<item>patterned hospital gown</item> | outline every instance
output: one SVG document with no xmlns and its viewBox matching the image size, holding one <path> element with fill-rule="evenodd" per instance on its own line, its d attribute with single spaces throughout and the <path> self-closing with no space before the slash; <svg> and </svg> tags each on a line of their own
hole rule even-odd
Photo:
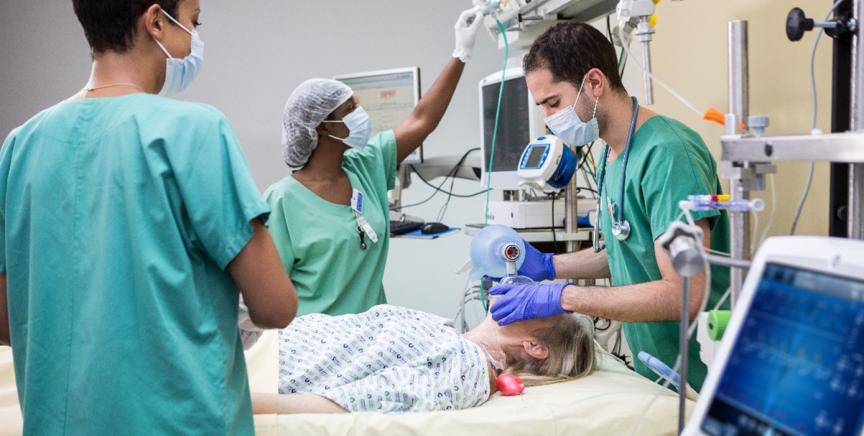
<svg viewBox="0 0 864 436">
<path fill-rule="evenodd" d="M 301 316 L 279 334 L 279 393 L 313 393 L 326 397 L 350 411 L 409 412 L 460 409 L 478 406 L 488 399 L 490 392 L 488 369 L 485 354 L 479 346 L 467 340 L 448 325 L 448 320 L 431 314 L 389 305 L 378 305 L 363 313 L 335 317 L 321 314 Z"/>
</svg>

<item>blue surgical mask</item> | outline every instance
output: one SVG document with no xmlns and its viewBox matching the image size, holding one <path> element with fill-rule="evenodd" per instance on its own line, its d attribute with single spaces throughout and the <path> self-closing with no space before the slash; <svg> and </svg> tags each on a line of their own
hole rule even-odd
<svg viewBox="0 0 864 436">
<path fill-rule="evenodd" d="M 203 59 L 204 43 L 200 38 L 197 31 L 191 31 L 184 26 L 177 20 L 162 9 L 162 13 L 182 29 L 191 35 L 191 47 L 190 54 L 181 59 L 175 58 L 170 54 L 161 42 L 155 40 L 157 44 L 167 56 L 166 63 L 166 67 L 165 80 L 160 94 L 167 95 L 173 95 L 182 92 L 192 82 L 199 72 L 203 64 Z"/>
<path fill-rule="evenodd" d="M 584 79 L 581 86 L 574 105 L 567 107 L 544 119 L 545 124 L 549 127 L 553 134 L 560 138 L 564 143 L 575 146 L 579 146 L 592 143 L 599 138 L 599 129 L 596 115 L 598 100 L 595 101 L 592 117 L 588 122 L 583 122 L 574 109 L 579 100 L 585 83 Z"/>
<path fill-rule="evenodd" d="M 349 131 L 349 136 L 345 138 L 341 138 L 331 135 L 327 135 L 334 139 L 339 140 L 353 148 L 361 151 L 368 143 L 370 138 L 372 129 L 371 120 L 368 114 L 362 107 L 358 106 L 354 111 L 347 115 L 341 120 L 325 120 L 324 123 L 340 122 L 345 124 Z"/>
</svg>

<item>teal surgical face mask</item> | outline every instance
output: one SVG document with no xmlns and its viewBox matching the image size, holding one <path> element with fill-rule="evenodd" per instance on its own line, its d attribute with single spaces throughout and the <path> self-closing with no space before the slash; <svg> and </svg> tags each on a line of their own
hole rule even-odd
<svg viewBox="0 0 864 436">
<path fill-rule="evenodd" d="M 173 95 L 181 92 L 186 89 L 199 73 L 203 63 L 203 59 L 204 43 L 200 38 L 197 31 L 189 30 L 168 13 L 162 10 L 162 13 L 179 27 L 191 35 L 191 47 L 190 54 L 181 59 L 174 58 L 160 41 L 154 40 L 167 57 L 166 62 L 166 67 L 165 80 L 160 94 L 167 95 Z"/>
<path fill-rule="evenodd" d="M 368 114 L 362 107 L 358 106 L 354 111 L 347 115 L 341 120 L 325 120 L 324 123 L 344 123 L 349 130 L 349 136 L 345 138 L 341 138 L 331 135 L 327 135 L 334 139 L 338 140 L 355 149 L 362 150 L 368 143 L 371 136 L 371 120 Z"/>
<path fill-rule="evenodd" d="M 549 127 L 553 134 L 560 138 L 564 143 L 575 146 L 579 146 L 592 143 L 599 138 L 599 129 L 596 116 L 598 100 L 595 100 L 595 103 L 592 118 L 587 122 L 582 121 L 575 110 L 585 84 L 584 78 L 573 106 L 569 106 L 550 116 L 544 119 L 545 124 Z"/>
</svg>

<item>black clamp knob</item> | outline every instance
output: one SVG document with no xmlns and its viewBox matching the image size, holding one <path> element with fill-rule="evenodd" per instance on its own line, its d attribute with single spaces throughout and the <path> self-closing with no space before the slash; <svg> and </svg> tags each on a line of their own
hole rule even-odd
<svg viewBox="0 0 864 436">
<path fill-rule="evenodd" d="M 856 31 L 857 29 L 857 23 L 855 19 L 848 17 L 839 17 L 834 20 L 816 22 L 813 18 L 807 18 L 803 10 L 799 7 L 795 7 L 788 13 L 786 23 L 786 32 L 787 36 L 790 41 L 797 41 L 801 40 L 805 32 L 813 30 L 816 27 L 823 28 L 828 36 L 835 38 L 843 34 Z"/>
<path fill-rule="evenodd" d="M 814 20 L 806 17 L 804 12 L 800 7 L 795 7 L 788 13 L 786 23 L 786 32 L 787 36 L 790 41 L 798 41 L 803 38 L 804 33 L 813 29 L 814 27 Z"/>
</svg>

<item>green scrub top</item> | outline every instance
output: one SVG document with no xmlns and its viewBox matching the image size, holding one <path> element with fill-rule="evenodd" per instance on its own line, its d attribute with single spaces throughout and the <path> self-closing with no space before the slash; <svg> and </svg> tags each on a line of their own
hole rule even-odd
<svg viewBox="0 0 864 436">
<path fill-rule="evenodd" d="M 624 241 L 616 240 L 611 231 L 610 210 L 620 206 L 620 189 L 623 154 L 606 166 L 606 174 L 601 201 L 600 222 L 604 237 L 613 287 L 656 281 L 662 278 L 655 258 L 654 243 L 680 215 L 679 202 L 694 194 L 720 194 L 722 189 L 717 174 L 716 164 L 698 133 L 679 122 L 662 116 L 654 116 L 643 123 L 634 135 L 629 151 L 630 155 L 626 170 L 624 219 L 628 220 L 631 226 L 630 237 Z M 638 373 L 653 380 L 658 377 L 636 357 L 643 350 L 673 367 L 679 351 L 679 321 L 623 323 L 623 330 L 634 357 L 634 366 Z M 729 250 L 729 223 L 726 211 L 691 212 L 695 220 L 708 219 L 711 226 L 711 248 L 724 252 Z M 694 335 L 690 342 L 688 380 L 689 384 L 698 391 L 703 384 L 707 369 L 699 357 L 699 346 Z M 729 286 L 728 268 L 712 267 L 708 309 L 712 308 Z"/>
<path fill-rule="evenodd" d="M 253 236 L 250 220 L 266 217 L 268 210 L 254 184 L 235 132 L 221 113 L 211 107 L 145 94 L 63 102 L 40 113 L 8 135 L 0 154 L 0 271 L 7 274 L 9 315 L 17 387 L 24 420 L 24 433 L 41 435 L 154 434 L 254 434 L 244 355 L 237 327 L 238 290 L 225 268 Z"/>
<path fill-rule="evenodd" d="M 290 176 L 272 185 L 263 195 L 272 210 L 269 229 L 283 262 L 296 288 L 299 301 L 298 316 L 313 313 L 336 315 L 363 312 L 376 305 L 387 303 L 382 283 L 389 247 L 389 209 L 387 191 L 394 187 L 397 161 L 395 136 L 392 129 L 379 134 L 361 151 L 353 149 L 344 153 L 342 167 L 348 177 L 353 189 L 362 193 L 364 200 L 363 215 L 378 236 L 377 244 L 365 237 L 366 249 L 362 248 L 356 219 L 351 206 L 332 203 L 321 198 Z"/>
</svg>

